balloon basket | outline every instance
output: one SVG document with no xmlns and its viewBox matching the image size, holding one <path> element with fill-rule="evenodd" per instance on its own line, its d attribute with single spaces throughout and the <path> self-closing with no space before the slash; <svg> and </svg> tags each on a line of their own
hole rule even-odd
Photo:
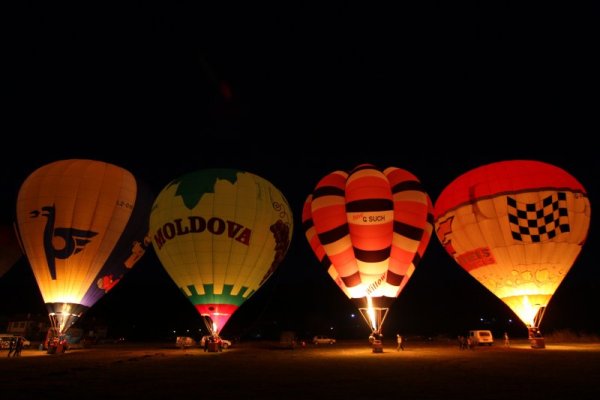
<svg viewBox="0 0 600 400">
<path fill-rule="evenodd" d="M 208 345 L 207 351 L 210 352 L 218 352 L 220 351 L 219 344 L 220 343 L 214 342 L 210 342 Z"/>
<path fill-rule="evenodd" d="M 545 348 L 545 340 L 542 335 L 538 327 L 530 327 L 528 328 L 529 338 L 531 348 L 537 349 L 541 349 Z"/>
<path fill-rule="evenodd" d="M 383 353 L 383 348 L 382 341 L 380 340 L 374 340 L 372 344 L 372 349 L 373 353 Z"/>
<path fill-rule="evenodd" d="M 538 349 L 544 349 L 545 347 L 545 339 L 542 337 L 538 337 L 536 338 L 530 338 L 530 340 L 531 348 Z"/>
</svg>

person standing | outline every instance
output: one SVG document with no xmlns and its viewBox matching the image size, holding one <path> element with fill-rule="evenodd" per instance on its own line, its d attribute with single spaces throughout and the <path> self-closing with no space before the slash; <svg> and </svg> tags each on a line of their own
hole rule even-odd
<svg viewBox="0 0 600 400">
<path fill-rule="evenodd" d="M 23 348 L 24 343 L 23 341 L 23 337 L 18 337 L 16 343 L 16 345 L 13 357 L 16 357 L 21 356 L 21 352 Z"/>
<path fill-rule="evenodd" d="M 507 332 L 504 332 L 504 346 L 506 347 L 510 347 L 510 342 L 509 337 Z"/>
<path fill-rule="evenodd" d="M 9 343 L 8 356 L 9 358 L 11 355 L 15 350 L 16 346 L 16 342 L 15 338 L 12 338 Z"/>
<path fill-rule="evenodd" d="M 399 334 L 397 334 L 397 351 L 404 350 L 403 339 L 403 337 Z"/>
</svg>

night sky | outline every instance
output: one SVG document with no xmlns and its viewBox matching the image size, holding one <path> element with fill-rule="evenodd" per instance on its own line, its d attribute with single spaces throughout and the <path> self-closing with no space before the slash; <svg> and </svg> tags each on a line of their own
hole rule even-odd
<svg viewBox="0 0 600 400">
<path fill-rule="evenodd" d="M 534 159 L 557 165 L 575 176 L 587 190 L 594 209 L 600 171 L 597 151 L 590 139 L 599 132 L 596 99 L 599 86 L 597 52 L 598 6 L 525 6 L 502 2 L 469 2 L 459 6 L 437 2 L 415 5 L 352 6 L 339 2 L 330 5 L 158 6 L 81 7 L 64 9 L 47 6 L 15 10 L 12 14 L 10 42 L 5 54 L 6 97 L 3 154 L 0 164 L 0 222 L 11 223 L 18 188 L 27 175 L 48 162 L 68 158 L 90 158 L 113 163 L 128 169 L 157 193 L 172 179 L 197 169 L 220 167 L 245 169 L 269 180 L 284 193 L 294 212 L 295 232 L 288 255 L 270 280 L 237 312 L 223 332 L 225 336 L 270 336 L 284 329 L 306 335 L 329 332 L 339 337 L 365 337 L 369 331 L 352 305 L 320 267 L 301 230 L 302 203 L 323 175 L 338 169 L 349 170 L 362 163 L 405 168 L 418 176 L 433 201 L 447 184 L 469 169 L 491 162 L 510 159 Z M 421 264 L 390 311 L 383 333 L 401 331 L 416 335 L 454 334 L 481 326 L 525 336 L 526 332 L 508 308 L 453 262 L 434 236 Z M 164 338 L 174 330 L 199 329 L 202 325 L 199 316 L 163 270 L 151 249 L 133 270 L 81 320 L 106 320 L 113 334 L 140 339 Z M 600 277 L 593 253 L 597 253 L 597 223 L 593 217 L 588 242 L 547 309 L 541 330 L 569 329 L 599 333 Z M 0 279 L 0 314 L 45 313 L 45 307 L 25 258 Z"/>
</svg>

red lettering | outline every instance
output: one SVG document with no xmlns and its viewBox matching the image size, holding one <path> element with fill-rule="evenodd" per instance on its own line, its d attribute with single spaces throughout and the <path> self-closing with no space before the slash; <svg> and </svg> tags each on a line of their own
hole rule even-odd
<svg viewBox="0 0 600 400">
<path fill-rule="evenodd" d="M 182 227 L 181 223 L 182 221 L 182 219 L 177 219 L 173 222 L 175 222 L 177 230 L 176 233 L 178 236 L 188 234 L 190 231 L 189 227 Z"/>
<path fill-rule="evenodd" d="M 208 230 L 209 232 L 214 234 L 219 235 L 223 233 L 225 229 L 225 225 L 223 220 L 215 217 L 212 217 L 208 222 Z"/>
<path fill-rule="evenodd" d="M 229 220 L 225 221 L 221 218 L 215 217 L 210 218 L 207 222 L 204 218 L 197 216 L 188 216 L 189 225 L 185 225 L 182 219 L 176 219 L 172 222 L 168 222 L 158 229 L 154 236 L 154 240 L 158 248 L 161 249 L 167 241 L 172 239 L 176 236 L 185 235 L 191 233 L 201 233 L 207 230 L 212 234 L 221 235 L 227 230 L 228 237 L 233 238 L 237 241 L 249 246 L 252 231 L 240 224 Z"/>
<path fill-rule="evenodd" d="M 205 219 L 200 217 L 195 216 L 192 216 L 188 217 L 190 224 L 190 232 L 194 233 L 198 233 L 203 232 L 206 228 L 206 223 Z"/>
<path fill-rule="evenodd" d="M 490 249 L 486 247 L 480 248 L 461 254 L 456 257 L 458 263 L 466 269 L 467 271 L 487 265 L 496 263 L 495 258 L 494 258 Z"/>
<path fill-rule="evenodd" d="M 227 221 L 228 229 L 228 237 L 232 238 L 236 236 L 237 234 L 243 227 L 242 225 L 237 223 L 233 221 Z"/>
<path fill-rule="evenodd" d="M 162 248 L 162 247 L 166 241 L 163 234 L 161 229 L 159 228 L 154 236 L 154 240 L 159 249 Z"/>
<path fill-rule="evenodd" d="M 176 231 L 175 226 L 171 223 L 166 223 L 163 227 L 163 233 L 166 239 L 171 239 L 176 236 Z"/>
<path fill-rule="evenodd" d="M 234 239 L 246 245 L 249 245 L 251 233 L 251 230 L 247 228 L 244 228 L 244 229 L 238 237 Z"/>
</svg>

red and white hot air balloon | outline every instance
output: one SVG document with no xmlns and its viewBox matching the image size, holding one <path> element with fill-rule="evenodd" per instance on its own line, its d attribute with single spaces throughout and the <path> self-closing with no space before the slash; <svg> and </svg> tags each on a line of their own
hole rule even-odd
<svg viewBox="0 0 600 400">
<path fill-rule="evenodd" d="M 539 328 L 544 312 L 552 296 L 574 263 L 586 239 L 590 221 L 590 203 L 586 192 L 581 183 L 561 168 L 538 161 L 515 160 L 498 162 L 476 168 L 457 178 L 444 189 L 435 204 L 435 227 L 438 238 L 446 250 L 458 264 L 512 309 L 528 328 L 532 339 L 540 335 Z"/>
</svg>

